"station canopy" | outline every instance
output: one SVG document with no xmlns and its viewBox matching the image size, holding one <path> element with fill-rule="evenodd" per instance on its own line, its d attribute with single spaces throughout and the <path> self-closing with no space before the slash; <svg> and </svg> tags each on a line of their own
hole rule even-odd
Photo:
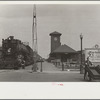
<svg viewBox="0 0 100 100">
<path fill-rule="evenodd" d="M 76 53 L 76 51 L 70 47 L 64 44 L 65 45 L 62 45 L 53 51 L 53 53 L 67 53 L 65 54 L 72 53 Z"/>
</svg>

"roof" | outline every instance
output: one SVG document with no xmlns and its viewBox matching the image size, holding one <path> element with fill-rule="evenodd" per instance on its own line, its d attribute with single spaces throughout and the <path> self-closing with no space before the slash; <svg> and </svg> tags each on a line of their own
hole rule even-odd
<svg viewBox="0 0 100 100">
<path fill-rule="evenodd" d="M 51 33 L 49 34 L 51 35 L 62 35 L 62 34 L 56 31 L 55 31 Z"/>
<path fill-rule="evenodd" d="M 62 45 L 52 52 L 55 53 L 76 53 L 76 51 L 70 47 L 64 44 L 65 45 Z"/>
</svg>

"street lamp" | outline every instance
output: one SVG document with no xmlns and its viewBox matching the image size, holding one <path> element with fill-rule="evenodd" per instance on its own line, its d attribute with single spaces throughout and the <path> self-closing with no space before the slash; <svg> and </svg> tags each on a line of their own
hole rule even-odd
<svg viewBox="0 0 100 100">
<path fill-rule="evenodd" d="M 81 61 L 80 70 L 80 74 L 83 74 L 83 70 L 82 61 L 83 56 L 82 58 L 82 41 L 83 37 L 82 32 L 80 36 L 81 44 Z"/>
</svg>

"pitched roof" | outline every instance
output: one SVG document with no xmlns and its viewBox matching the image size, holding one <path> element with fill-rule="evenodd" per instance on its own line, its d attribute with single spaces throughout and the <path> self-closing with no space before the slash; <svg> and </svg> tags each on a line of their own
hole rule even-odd
<svg viewBox="0 0 100 100">
<path fill-rule="evenodd" d="M 70 47 L 64 44 L 65 45 L 62 45 L 52 52 L 55 53 L 75 53 L 76 51 Z"/>
<path fill-rule="evenodd" d="M 60 35 L 62 34 L 56 31 L 53 32 L 49 34 L 52 35 Z"/>
</svg>

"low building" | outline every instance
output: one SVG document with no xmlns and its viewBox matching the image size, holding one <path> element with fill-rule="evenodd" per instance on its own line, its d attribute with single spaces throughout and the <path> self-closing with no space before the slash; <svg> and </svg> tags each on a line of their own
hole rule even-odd
<svg viewBox="0 0 100 100">
<path fill-rule="evenodd" d="M 64 44 L 65 45 L 62 45 L 56 49 L 51 53 L 50 52 L 50 57 L 54 59 L 58 59 L 62 62 L 69 62 L 73 61 L 72 56 L 71 58 L 72 54 L 74 57 L 77 53 L 75 50 L 68 46 Z"/>
</svg>

